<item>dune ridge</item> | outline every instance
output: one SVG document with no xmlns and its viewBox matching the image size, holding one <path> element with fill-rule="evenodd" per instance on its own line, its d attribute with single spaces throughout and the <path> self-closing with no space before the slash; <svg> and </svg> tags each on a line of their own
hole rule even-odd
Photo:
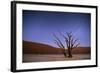
<svg viewBox="0 0 100 73">
<path fill-rule="evenodd" d="M 45 44 L 33 42 L 25 41 L 23 41 L 23 54 L 63 54 L 64 50 L 63 48 L 58 48 Z M 77 54 L 90 54 L 91 49 L 89 48 L 91 47 L 78 47 L 74 49 L 73 49 L 72 53 Z"/>
</svg>

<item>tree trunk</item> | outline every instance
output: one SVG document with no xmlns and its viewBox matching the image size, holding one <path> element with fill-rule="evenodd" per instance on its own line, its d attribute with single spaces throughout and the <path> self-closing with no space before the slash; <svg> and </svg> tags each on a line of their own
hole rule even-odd
<svg viewBox="0 0 100 73">
<path fill-rule="evenodd" d="M 65 52 L 64 51 L 64 56 L 66 59 L 66 55 L 67 56 Z"/>
<path fill-rule="evenodd" d="M 72 52 L 71 48 L 68 48 L 68 58 L 71 58 L 72 56 Z"/>
<path fill-rule="evenodd" d="M 63 53 L 65 58 L 67 57 L 66 50 L 66 48 Z"/>
</svg>

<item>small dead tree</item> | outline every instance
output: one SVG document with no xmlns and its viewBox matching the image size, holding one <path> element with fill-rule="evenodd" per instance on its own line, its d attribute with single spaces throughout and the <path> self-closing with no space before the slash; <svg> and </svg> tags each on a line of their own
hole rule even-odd
<svg viewBox="0 0 100 73">
<path fill-rule="evenodd" d="M 72 56 L 72 51 L 73 49 L 78 47 L 80 44 L 81 43 L 77 43 L 77 39 L 75 39 L 71 32 L 69 34 L 68 32 L 66 36 L 62 35 L 64 37 L 68 51 L 68 57 L 71 58 Z"/>
<path fill-rule="evenodd" d="M 58 37 L 54 34 L 52 35 L 57 39 L 54 40 L 58 47 L 62 48 L 62 51 L 65 57 L 67 57 L 66 52 L 65 46 L 63 44 Z M 64 49 L 64 50 L 63 51 L 63 49 Z"/>
<path fill-rule="evenodd" d="M 63 45 L 63 44 L 58 37 L 54 34 L 55 39 L 56 38 L 55 42 L 60 48 L 64 48 L 65 49 L 64 54 L 66 58 L 66 47 L 68 50 L 68 57 L 71 58 L 72 56 L 72 51 L 73 49 L 78 47 L 80 44 L 81 43 L 77 43 L 77 38 L 76 40 L 70 31 L 70 33 L 66 33 L 68 34 L 66 35 L 61 34 L 65 40 L 66 44 L 66 46 Z"/>
</svg>

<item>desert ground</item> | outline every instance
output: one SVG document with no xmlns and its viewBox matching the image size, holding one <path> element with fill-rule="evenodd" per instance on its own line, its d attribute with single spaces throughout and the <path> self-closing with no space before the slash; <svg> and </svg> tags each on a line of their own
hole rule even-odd
<svg viewBox="0 0 100 73">
<path fill-rule="evenodd" d="M 46 54 L 42 55 L 38 54 L 23 54 L 23 61 L 24 63 L 31 62 L 42 62 L 55 61 L 64 61 L 77 60 L 83 60 L 90 59 L 91 58 L 90 54 L 73 54 L 73 57 L 71 58 L 66 57 L 66 59 L 63 54 L 55 54 L 57 55 L 53 54 L 52 55 L 50 54 Z"/>
<path fill-rule="evenodd" d="M 24 63 L 29 62 L 41 62 L 56 61 L 63 61 L 78 60 L 84 60 L 92 58 L 91 57 L 91 48 L 89 47 L 78 47 L 72 50 L 73 57 L 71 58 L 66 57 L 65 59 L 63 52 L 64 54 L 65 49 L 61 48 L 54 47 L 49 45 L 40 43 L 32 42 L 23 41 L 23 61 Z M 66 48 L 66 54 L 68 54 L 68 50 Z"/>
</svg>

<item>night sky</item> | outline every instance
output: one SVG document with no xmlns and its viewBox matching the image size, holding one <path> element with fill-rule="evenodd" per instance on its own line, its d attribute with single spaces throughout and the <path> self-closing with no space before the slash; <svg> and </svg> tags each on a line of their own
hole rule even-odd
<svg viewBox="0 0 100 73">
<path fill-rule="evenodd" d="M 23 10 L 23 29 L 22 27 L 23 31 L 22 29 L 23 33 L 22 31 L 23 40 L 26 41 L 36 42 L 50 45 L 56 47 L 58 46 L 54 43 L 54 39 L 55 39 L 53 35 L 51 34 L 55 33 L 60 39 L 63 43 L 64 45 L 65 43 L 63 38 L 60 34 L 60 33 L 65 34 L 67 33 L 65 32 L 72 32 L 72 34 L 73 34 L 76 39 L 77 37 L 79 44 L 80 42 L 80 46 L 85 47 L 90 47 L 91 44 L 90 44 L 91 26 L 90 27 L 91 23 L 90 24 L 91 20 L 91 15 L 88 13 L 78 13 L 72 12 L 74 13 L 70 12 L 58 12 L 38 11 L 27 10 Z"/>
</svg>

